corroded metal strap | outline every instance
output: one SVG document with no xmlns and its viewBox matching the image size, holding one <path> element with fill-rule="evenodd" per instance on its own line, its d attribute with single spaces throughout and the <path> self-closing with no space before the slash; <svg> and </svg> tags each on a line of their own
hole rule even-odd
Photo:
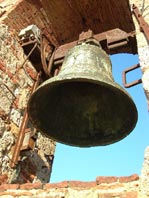
<svg viewBox="0 0 149 198">
<path fill-rule="evenodd" d="M 27 126 L 28 120 L 27 107 L 25 110 L 23 119 L 21 125 L 17 140 L 16 141 L 16 142 L 13 153 L 12 158 L 10 165 L 11 168 L 15 167 L 15 166 L 17 163 L 19 156 L 22 144 L 24 139 L 26 126 Z M 32 94 L 37 87 L 39 83 L 41 74 L 41 73 L 40 71 L 37 75 L 36 80 L 33 85 L 32 87 L 31 94 Z"/>
<path fill-rule="evenodd" d="M 149 42 L 149 25 L 144 19 L 144 18 L 136 5 L 133 4 L 133 5 L 132 9 L 133 7 L 133 12 L 140 26 L 140 29 L 143 33 L 144 31 L 144 34 L 148 42 Z"/>
<path fill-rule="evenodd" d="M 132 71 L 140 67 L 140 64 L 136 64 L 138 65 L 135 65 L 124 70 L 122 74 L 122 78 L 123 84 L 125 88 L 129 88 L 138 84 L 142 83 L 142 79 L 139 79 L 134 81 L 130 83 L 127 83 L 126 76 L 127 73 Z"/>
</svg>

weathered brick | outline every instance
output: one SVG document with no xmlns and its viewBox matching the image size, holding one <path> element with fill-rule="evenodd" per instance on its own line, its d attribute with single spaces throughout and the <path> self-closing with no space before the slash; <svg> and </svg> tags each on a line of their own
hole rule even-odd
<svg viewBox="0 0 149 198">
<path fill-rule="evenodd" d="M 21 191 L 18 192 L 17 191 L 15 196 L 18 197 L 32 197 L 33 195 L 33 193 L 28 191 L 23 192 Z"/>
<path fill-rule="evenodd" d="M 34 80 L 36 80 L 37 72 L 34 72 L 36 71 L 32 68 L 27 66 L 26 69 L 26 71 L 30 77 Z"/>
<path fill-rule="evenodd" d="M 119 193 L 100 193 L 98 196 L 98 198 L 138 198 L 138 196 L 137 192 L 121 192 Z"/>
<path fill-rule="evenodd" d="M 20 189 L 24 190 L 37 189 L 42 189 L 43 184 L 41 183 L 24 183 L 26 184 L 21 184 L 20 187 Z"/>
<path fill-rule="evenodd" d="M 118 181 L 118 177 L 112 176 L 106 177 L 102 176 L 98 176 L 96 179 L 96 182 L 98 185 L 102 183 L 110 183 L 117 182 Z"/>
<path fill-rule="evenodd" d="M 62 182 L 56 183 L 52 183 L 46 184 L 44 185 L 44 189 L 57 188 L 67 188 L 69 184 L 68 185 L 68 181 L 64 181 Z"/>
<path fill-rule="evenodd" d="M 0 175 L 0 185 L 6 183 L 7 183 L 8 177 L 5 173 L 4 175 Z"/>
<path fill-rule="evenodd" d="M 139 176 L 136 174 L 134 174 L 130 176 L 120 177 L 119 178 L 119 182 L 124 183 L 135 181 L 139 180 Z"/>
<path fill-rule="evenodd" d="M 96 186 L 96 182 L 89 182 L 75 181 L 69 181 L 69 186 L 70 188 L 73 187 L 88 188 L 95 187 Z"/>
<path fill-rule="evenodd" d="M 16 193 L 14 192 L 10 192 L 4 191 L 6 192 L 0 192 L 0 197 L 11 198 L 12 197 L 16 197 Z"/>
<path fill-rule="evenodd" d="M 3 190 L 14 189 L 18 189 L 19 188 L 19 184 L 2 184 L 1 186 L 0 184 L 0 189 Z"/>
</svg>

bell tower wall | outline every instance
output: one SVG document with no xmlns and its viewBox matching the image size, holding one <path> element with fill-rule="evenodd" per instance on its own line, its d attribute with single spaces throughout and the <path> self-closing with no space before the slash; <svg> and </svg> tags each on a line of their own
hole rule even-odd
<svg viewBox="0 0 149 198">
<path fill-rule="evenodd" d="M 17 36 L 18 34 L 17 30 L 22 29 L 23 25 L 28 25 L 32 22 L 29 13 L 33 13 L 37 12 L 33 6 L 31 11 L 26 14 L 26 21 L 25 23 L 19 19 L 19 15 L 21 15 L 21 11 L 16 12 L 15 8 L 22 2 L 20 1 L 7 1 L 0 1 L 0 16 L 1 14 L 0 23 L 0 176 L 1 174 L 0 184 L 5 183 L 24 183 L 28 182 L 31 183 L 38 182 L 45 183 L 49 182 L 49 178 L 51 173 L 53 159 L 54 157 L 55 147 L 56 143 L 48 138 L 44 137 L 38 130 L 36 133 L 32 126 L 28 123 L 26 128 L 24 140 L 20 146 L 19 153 L 19 157 L 17 161 L 14 161 L 13 157 L 15 150 L 17 140 L 19 136 L 21 126 L 24 118 L 26 105 L 33 85 L 36 80 L 36 72 L 30 61 L 27 60 L 23 65 L 26 57 L 20 44 Z M 25 9 L 22 4 L 21 9 Z M 10 165 L 13 164 L 13 167 Z"/>
</svg>

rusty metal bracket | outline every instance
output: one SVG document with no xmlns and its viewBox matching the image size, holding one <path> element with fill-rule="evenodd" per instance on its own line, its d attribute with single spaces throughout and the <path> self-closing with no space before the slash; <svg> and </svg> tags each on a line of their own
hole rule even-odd
<svg viewBox="0 0 149 198">
<path fill-rule="evenodd" d="M 33 43 L 34 44 L 27 56 L 23 63 L 21 67 L 25 67 L 24 66 L 26 62 L 29 58 L 37 46 L 37 42 L 35 41 L 31 43 Z"/>
<path fill-rule="evenodd" d="M 93 38 L 93 31 L 89 29 L 87 32 L 83 32 L 79 35 L 79 39 L 78 42 L 83 42 L 81 41 L 85 42 L 84 41 L 89 39 L 92 38 Z"/>
<path fill-rule="evenodd" d="M 47 79 L 50 77 L 52 77 L 51 70 L 52 72 L 53 61 L 55 50 L 56 49 L 55 46 L 53 46 L 45 34 L 42 32 L 40 30 L 36 25 L 31 25 L 21 30 L 19 34 L 20 42 L 21 45 L 24 51 L 24 52 L 27 56 L 23 64 L 24 65 L 26 61 L 27 60 L 29 59 L 32 63 L 37 72 L 43 71 L 42 72 L 42 77 L 43 79 Z"/>
<path fill-rule="evenodd" d="M 27 108 L 26 107 L 24 114 L 22 122 L 18 136 L 18 138 L 17 138 L 13 153 L 11 163 L 10 161 L 10 166 L 11 168 L 15 167 L 16 163 L 17 164 L 19 157 L 19 156 L 23 142 L 25 135 L 25 130 L 27 126 L 27 124 L 29 120 L 27 112 Z M 30 95 L 31 94 L 32 94 L 37 87 L 40 81 L 41 72 L 40 71 L 37 75 L 36 80 L 33 85 L 32 88 Z"/>
<path fill-rule="evenodd" d="M 45 34 L 42 32 L 40 30 L 37 26 L 33 25 L 31 25 L 21 31 L 19 35 L 20 41 L 26 55 L 30 55 L 29 58 L 37 72 L 42 71 L 42 79 L 45 80 L 58 74 L 58 73 L 63 62 L 65 56 L 68 50 L 78 44 L 82 42 L 90 40 L 90 42 L 91 42 L 96 39 L 96 41 L 100 44 L 104 51 L 105 51 L 109 54 L 113 54 L 121 51 L 121 49 L 123 53 L 124 51 L 132 53 L 137 53 L 137 49 L 135 48 L 133 44 L 135 43 L 135 34 L 134 32 L 130 32 L 128 33 L 118 28 L 97 34 L 95 34 L 90 30 L 81 33 L 79 36 L 78 40 L 62 45 L 57 48 L 51 44 L 51 43 Z M 33 53 L 29 54 L 32 50 L 33 48 Z"/>
<path fill-rule="evenodd" d="M 52 77 L 52 72 L 51 74 L 52 70 L 53 62 L 56 49 L 53 45 L 51 45 L 47 37 L 43 34 L 41 34 L 40 38 L 41 46 L 40 44 L 41 57 L 41 61 L 44 73 L 46 74 L 47 78 Z M 46 50 L 48 47 L 52 50 L 49 50 L 48 55 L 49 56 L 50 56 L 48 61 L 47 59 Z"/>
<path fill-rule="evenodd" d="M 139 10 L 139 8 L 135 5 L 133 3 L 132 10 L 133 8 L 133 12 L 140 26 L 140 32 L 141 30 L 144 34 L 146 38 L 148 43 L 149 43 L 149 24 L 147 23 Z"/>
<path fill-rule="evenodd" d="M 123 38 L 123 39 L 111 42 L 108 42 L 108 49 L 110 50 L 114 50 L 122 47 L 123 46 L 127 46 L 128 44 L 128 39 L 127 38 Z"/>
<path fill-rule="evenodd" d="M 87 32 L 83 32 L 79 35 L 79 39 L 70 43 L 65 44 L 58 47 L 55 52 L 53 60 L 54 67 L 59 64 L 60 65 L 63 61 L 64 58 L 68 51 L 68 50 L 72 48 L 78 44 L 83 41 L 85 41 L 88 39 L 96 39 L 101 45 L 104 51 L 111 55 L 111 54 L 120 53 L 120 49 L 121 49 L 123 53 L 125 48 L 127 53 L 128 53 L 128 47 L 130 50 L 129 52 L 135 54 L 137 53 L 137 47 L 134 45 L 135 41 L 135 32 L 131 32 L 127 33 L 123 31 L 120 29 L 117 28 L 115 29 L 97 34 L 93 34 L 92 30 L 88 30 Z"/>
<path fill-rule="evenodd" d="M 123 71 L 122 76 L 122 81 L 125 88 L 129 88 L 141 83 L 142 83 L 142 79 L 139 79 L 134 81 L 130 83 L 127 83 L 126 76 L 127 73 L 132 71 L 140 67 L 140 64 L 136 64 L 138 65 L 133 65 L 135 66 L 130 67 Z"/>
</svg>

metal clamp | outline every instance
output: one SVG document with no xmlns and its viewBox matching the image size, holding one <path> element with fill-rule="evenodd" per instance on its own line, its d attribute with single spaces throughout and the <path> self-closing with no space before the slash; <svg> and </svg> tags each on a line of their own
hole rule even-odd
<svg viewBox="0 0 149 198">
<path fill-rule="evenodd" d="M 125 88 L 129 88 L 141 83 L 142 83 L 142 79 L 139 79 L 134 81 L 130 83 L 127 83 L 126 79 L 126 75 L 127 73 L 140 67 L 140 64 L 136 64 L 138 65 L 133 65 L 135 66 L 130 67 L 123 71 L 122 76 L 122 81 Z"/>
<path fill-rule="evenodd" d="M 146 37 L 146 38 L 149 43 L 149 25 L 145 20 L 137 6 L 133 4 L 132 8 L 133 10 L 133 12 L 140 26 L 140 30 L 143 32 Z"/>
</svg>

